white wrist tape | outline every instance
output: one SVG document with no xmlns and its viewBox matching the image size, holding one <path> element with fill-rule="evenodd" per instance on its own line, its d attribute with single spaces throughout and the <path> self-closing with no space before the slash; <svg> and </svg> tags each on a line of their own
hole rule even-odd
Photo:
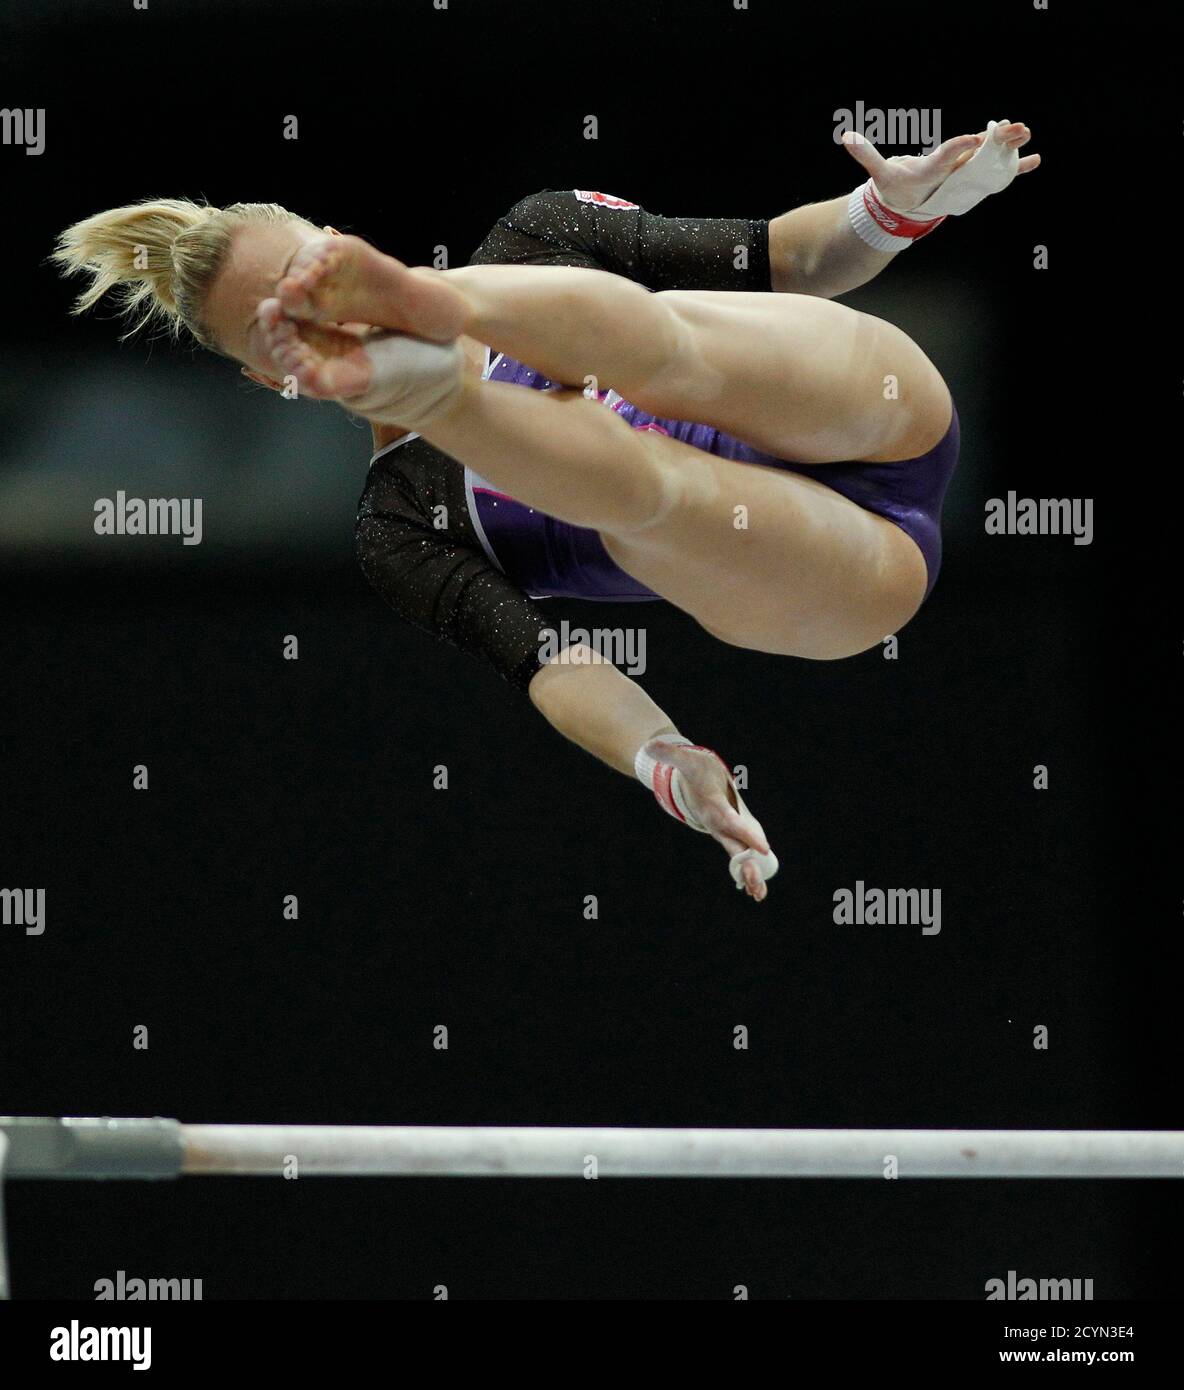
<svg viewBox="0 0 1184 1390">
<path fill-rule="evenodd" d="M 872 179 L 852 192 L 848 201 L 848 216 L 853 230 L 866 244 L 881 252 L 897 252 L 937 227 L 946 215 L 963 215 L 986 197 L 1007 187 L 1017 175 L 1020 161 L 1018 150 L 993 139 L 995 127 L 1009 122 L 990 121 L 983 141 L 974 154 L 945 179 L 919 206 L 906 212 L 889 207 Z"/>
<path fill-rule="evenodd" d="M 464 355 L 459 343 L 439 344 L 400 334 L 387 334 L 367 340 L 362 346 L 372 366 L 371 385 L 364 394 L 343 401 L 346 407 L 373 420 L 406 426 L 408 430 L 419 430 L 451 405 L 462 386 Z"/>
<path fill-rule="evenodd" d="M 1007 187 L 1017 175 L 1020 158 L 1018 150 L 995 140 L 992 133 L 997 126 L 1008 122 L 989 121 L 985 138 L 973 156 L 947 177 L 922 204 L 909 215 L 960 215 L 970 210 L 986 197 Z"/>
</svg>

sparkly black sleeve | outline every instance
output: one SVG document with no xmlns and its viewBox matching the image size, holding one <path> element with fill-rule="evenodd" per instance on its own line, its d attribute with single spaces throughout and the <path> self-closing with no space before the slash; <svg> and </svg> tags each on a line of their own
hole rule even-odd
<svg viewBox="0 0 1184 1390">
<path fill-rule="evenodd" d="M 688 289 L 771 291 L 767 220 L 672 217 L 657 216 L 633 204 L 601 194 L 548 190 L 524 198 L 501 218 L 474 255 L 471 264 L 549 264 L 600 268 L 632 279 L 653 290 Z"/>
<path fill-rule="evenodd" d="M 541 610 L 488 559 L 471 525 L 464 497 L 463 471 L 457 463 L 422 440 L 412 440 L 373 464 L 360 504 L 356 530 L 357 557 L 368 580 L 395 612 L 415 627 L 492 665 L 504 679 L 525 691 L 539 667 L 540 629 L 549 625 Z"/>
</svg>

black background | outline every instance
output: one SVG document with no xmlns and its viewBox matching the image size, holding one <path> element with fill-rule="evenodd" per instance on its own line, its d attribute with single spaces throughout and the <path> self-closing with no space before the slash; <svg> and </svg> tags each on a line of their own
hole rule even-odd
<svg viewBox="0 0 1184 1390">
<path fill-rule="evenodd" d="M 784 865 L 764 907 L 739 899 L 714 848 L 663 818 L 635 786 L 564 743 L 497 677 L 396 623 L 355 571 L 348 526 L 313 554 L 259 540 L 230 554 L 156 544 L 70 564 L 50 550 L 4 558 L 4 883 L 48 889 L 47 934 L 0 937 L 0 1109 L 19 1114 L 168 1114 L 192 1121 L 806 1126 L 1179 1127 L 1175 774 L 1168 715 L 1178 697 L 1176 450 L 1159 413 L 1180 394 L 1176 361 L 1145 346 L 1167 311 L 1155 141 L 1179 132 L 1150 118 L 1167 32 L 1014 3 L 974 21 L 943 6 L 625 5 L 465 4 L 150 4 L 45 8 L 8 17 L 3 105 L 47 107 L 49 145 L 40 159 L 3 147 L 6 290 L 0 416 L 9 445 L 35 426 L 18 382 L 43 359 L 220 375 L 229 399 L 245 390 L 226 362 L 117 342 L 111 322 L 68 320 L 69 291 L 43 262 L 58 229 L 81 215 L 151 194 L 276 201 L 366 236 L 413 263 L 442 240 L 468 254 L 500 211 L 539 187 L 597 187 L 666 213 L 768 216 L 851 188 L 860 176 L 830 139 L 835 107 L 940 106 L 946 135 L 1003 115 L 1029 122 L 1046 167 L 918 247 L 854 302 L 905 324 L 951 377 L 967 443 L 941 583 L 889 663 L 876 651 L 840 664 L 793 663 L 720 646 L 677 611 L 648 607 L 649 689 L 684 729 L 750 767 L 751 800 Z M 113 1274 L 202 1278 L 206 1298 L 426 1298 L 442 1283 L 454 1298 L 730 1298 L 976 1298 L 996 1275 L 1093 1278 L 1097 1298 L 1179 1297 L 1180 1202 L 1165 1183 L 214 1181 L 162 1185 L 19 1185 L 8 1196 L 15 1295 L 81 1297 Z M 984 537 L 981 505 L 1011 487 L 1024 496 L 1094 498 L 1096 539 Z M 855 882 L 942 888 L 943 931 L 834 925 L 832 893 Z M 953 372 L 910 305 L 926 284 L 948 287 L 940 334 L 968 339 L 972 371 Z M 636 612 L 555 603 L 556 621 L 636 622 Z M 339 478 L 343 505 L 360 491 L 368 452 L 362 442 Z M 209 506 L 246 506 L 229 474 Z M 957 286 L 992 308 L 986 322 L 965 311 Z M 130 790 L 135 763 L 150 765 L 151 791 Z M 300 637 L 299 662 L 280 659 L 287 633 Z M 286 893 L 299 894 L 299 922 L 281 918 Z M 278 136 L 293 111 L 300 141 Z"/>
</svg>

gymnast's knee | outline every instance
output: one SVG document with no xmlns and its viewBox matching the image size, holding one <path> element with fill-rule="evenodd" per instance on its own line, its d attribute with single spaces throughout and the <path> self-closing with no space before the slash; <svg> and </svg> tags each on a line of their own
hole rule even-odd
<svg viewBox="0 0 1184 1390">
<path fill-rule="evenodd" d="M 630 515 L 626 524 L 616 528 L 622 537 L 658 540 L 666 526 L 674 519 L 685 516 L 688 511 L 713 496 L 717 490 L 710 468 L 693 458 L 671 457 L 667 451 L 668 441 L 635 431 L 634 438 L 638 445 L 638 466 L 634 477 L 638 490 L 630 506 Z"/>
</svg>

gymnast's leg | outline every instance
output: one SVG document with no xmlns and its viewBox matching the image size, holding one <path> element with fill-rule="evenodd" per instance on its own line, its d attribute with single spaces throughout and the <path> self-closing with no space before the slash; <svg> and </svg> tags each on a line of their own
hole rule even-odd
<svg viewBox="0 0 1184 1390">
<path fill-rule="evenodd" d="M 542 392 L 481 380 L 462 371 L 459 350 L 395 334 L 364 341 L 323 325 L 293 324 L 272 299 L 260 307 L 259 319 L 278 367 L 295 376 L 303 393 L 336 396 L 350 410 L 387 423 L 399 421 L 520 500 L 564 521 L 598 530 L 609 552 L 626 571 L 687 612 L 720 640 L 779 654 L 828 659 L 863 651 L 908 622 L 924 595 L 927 574 L 919 549 L 901 530 L 806 476 L 714 457 L 666 435 L 632 429 L 618 414 L 573 391 Z M 743 530 L 734 525 L 740 505 L 752 519 Z"/>
<path fill-rule="evenodd" d="M 949 395 L 939 375 L 917 346 L 894 326 L 827 301 L 792 295 L 670 291 L 653 294 L 630 281 L 598 270 L 524 266 L 468 267 L 453 271 L 411 270 L 356 238 L 326 238 L 300 251 L 276 293 L 289 316 L 342 322 L 353 320 L 432 337 L 443 323 L 531 365 L 566 386 L 611 388 L 653 414 L 714 425 L 770 453 L 805 463 L 858 459 L 883 462 L 918 456 L 939 441 L 950 421 Z"/>
</svg>

